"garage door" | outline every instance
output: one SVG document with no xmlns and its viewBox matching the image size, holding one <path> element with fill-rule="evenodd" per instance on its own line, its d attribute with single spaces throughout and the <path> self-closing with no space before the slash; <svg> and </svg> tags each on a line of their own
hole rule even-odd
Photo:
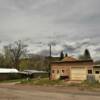
<svg viewBox="0 0 100 100">
<path fill-rule="evenodd" d="M 71 68 L 71 80 L 86 80 L 87 76 L 87 73 L 86 68 Z"/>
</svg>

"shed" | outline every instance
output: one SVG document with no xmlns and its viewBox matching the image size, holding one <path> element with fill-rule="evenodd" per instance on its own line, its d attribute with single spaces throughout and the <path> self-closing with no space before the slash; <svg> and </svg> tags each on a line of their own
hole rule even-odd
<svg viewBox="0 0 100 100">
<path fill-rule="evenodd" d="M 31 78 L 44 77 L 48 77 L 48 72 L 46 71 L 33 70 L 25 70 L 18 73 L 22 74 L 25 78 L 25 76 Z"/>
<path fill-rule="evenodd" d="M 0 74 L 3 73 L 18 73 L 19 71 L 17 69 L 11 68 L 0 68 Z"/>
<path fill-rule="evenodd" d="M 19 71 L 17 69 L 11 68 L 0 68 L 0 80 L 6 80 L 13 79 L 17 79 L 19 76 Z"/>
</svg>

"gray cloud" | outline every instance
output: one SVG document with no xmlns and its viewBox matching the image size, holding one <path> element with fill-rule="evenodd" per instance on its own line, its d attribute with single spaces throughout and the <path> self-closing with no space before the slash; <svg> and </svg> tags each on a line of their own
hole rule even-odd
<svg viewBox="0 0 100 100">
<path fill-rule="evenodd" d="M 20 39 L 21 40 L 26 41 L 27 44 L 29 44 L 29 48 L 30 52 L 36 53 L 41 51 L 46 52 L 48 52 L 44 50 L 48 50 L 48 43 L 54 42 L 52 43 L 57 45 L 53 46 L 53 55 L 58 55 L 58 53 L 62 50 L 67 51 L 73 54 L 77 54 L 81 52 L 86 48 L 89 48 L 92 53 L 92 55 L 96 60 L 96 58 L 100 58 L 99 56 L 100 56 L 99 52 L 100 46 L 99 39 L 100 41 L 100 13 L 99 9 L 100 9 L 99 3 L 100 5 L 100 0 L 0 0 L 0 39 L 2 42 L 0 48 L 4 45 L 9 43 Z"/>
</svg>

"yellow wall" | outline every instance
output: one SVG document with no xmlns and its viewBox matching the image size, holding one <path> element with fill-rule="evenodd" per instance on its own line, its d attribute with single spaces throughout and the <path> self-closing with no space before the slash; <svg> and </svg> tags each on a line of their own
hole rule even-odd
<svg viewBox="0 0 100 100">
<path fill-rule="evenodd" d="M 96 80 L 100 82 L 100 68 L 94 68 L 93 73 L 95 76 L 95 80 Z M 96 74 L 95 71 L 99 71 L 99 74 Z"/>
<path fill-rule="evenodd" d="M 71 80 L 79 80 L 83 81 L 87 79 L 87 68 L 83 67 L 82 68 L 78 67 L 80 68 L 77 67 L 75 68 L 71 68 L 71 78 L 70 76 Z"/>
<path fill-rule="evenodd" d="M 81 62 L 77 63 L 79 62 L 75 63 L 68 63 L 64 62 L 66 63 L 55 63 L 51 65 L 51 79 L 54 80 L 59 79 L 60 76 L 68 76 L 69 78 L 69 80 L 78 80 L 83 81 L 87 79 L 88 71 L 88 70 L 92 70 L 93 68 L 93 63 L 91 62 L 92 63 L 87 62 L 83 62 L 79 63 Z M 52 70 L 56 70 L 55 73 L 52 73 Z M 62 73 L 62 71 L 63 70 L 66 72 Z M 57 73 L 57 70 L 59 70 L 59 73 Z"/>
</svg>

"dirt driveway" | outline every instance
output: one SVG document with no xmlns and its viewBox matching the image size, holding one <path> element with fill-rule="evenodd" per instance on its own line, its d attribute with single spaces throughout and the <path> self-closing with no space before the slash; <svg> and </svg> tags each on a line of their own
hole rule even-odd
<svg viewBox="0 0 100 100">
<path fill-rule="evenodd" d="M 72 88 L 56 87 L 49 87 L 33 86 L 28 86 L 24 85 L 26 86 L 18 85 L 7 84 L 4 84 L 0 85 L 0 100 L 100 100 L 100 93 L 83 91 L 81 90 L 80 92 L 78 89 L 74 88 L 72 90 Z"/>
</svg>

